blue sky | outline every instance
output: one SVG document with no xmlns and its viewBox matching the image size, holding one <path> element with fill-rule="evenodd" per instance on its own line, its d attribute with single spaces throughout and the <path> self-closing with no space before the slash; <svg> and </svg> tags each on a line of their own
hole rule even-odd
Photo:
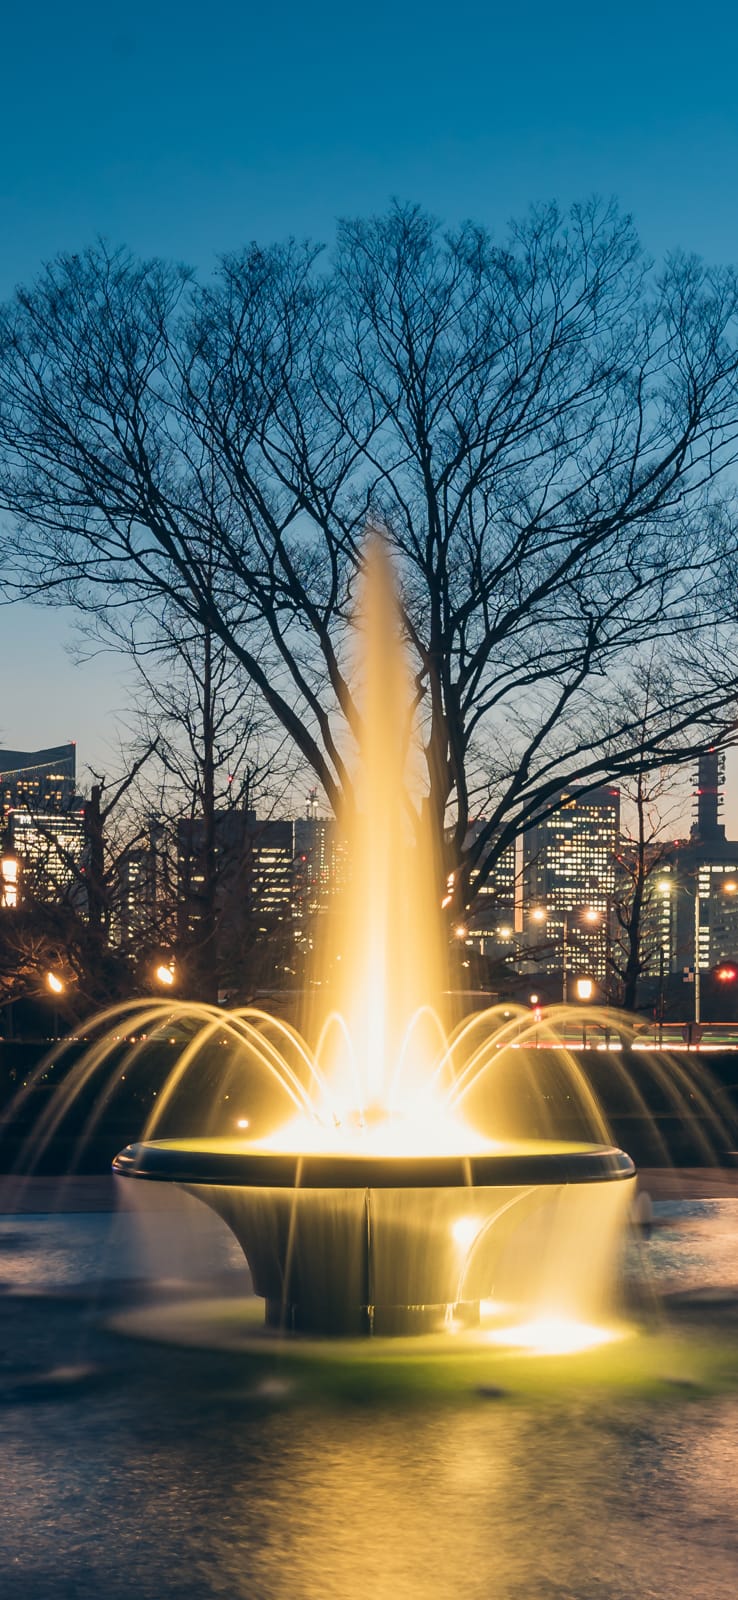
<svg viewBox="0 0 738 1600">
<path fill-rule="evenodd" d="M 381 4 L 366 8 L 285 0 L 278 6 L 134 3 L 122 8 L 72 0 L 65 8 L 42 0 L 4 14 L 0 122 L 0 295 L 6 296 L 60 249 L 78 249 L 100 234 L 140 251 L 184 259 L 206 273 L 220 250 L 292 233 L 330 240 L 335 217 L 383 208 L 392 196 L 419 201 L 449 221 L 472 215 L 498 231 L 533 200 L 615 194 L 633 212 L 648 250 L 657 256 L 678 245 L 717 261 L 738 261 L 738 102 L 736 90 L 738 11 L 720 3 L 703 13 L 652 0 L 649 5 L 531 4 L 515 9 L 471 1 Z M 80 759 L 103 763 L 113 714 L 125 697 L 119 669 L 104 661 L 75 670 L 62 651 L 70 626 L 63 618 L 22 609 L 0 612 L 0 670 L 25 662 L 24 683 L 0 712 L 0 742 L 17 747 L 76 736 Z"/>
<path fill-rule="evenodd" d="M 420 200 L 444 216 L 474 215 L 498 227 L 534 199 L 616 193 L 635 212 L 647 243 L 656 253 L 677 244 L 721 260 L 738 257 L 738 214 L 734 202 L 738 141 L 735 81 L 738 18 L 727 6 L 710 10 L 708 27 L 674 5 L 529 4 L 519 9 L 459 0 L 453 5 L 383 2 L 367 10 L 289 0 L 266 11 L 247 4 L 129 4 L 125 10 L 74 1 L 62 8 L 42 3 L 18 8 L 3 21 L 5 68 L 0 101 L 1 192 L 4 217 L 0 292 L 32 274 L 42 258 L 102 233 L 140 250 L 170 254 L 207 268 L 218 249 L 289 232 L 328 237 L 336 215 L 383 207 L 391 195 Z"/>
</svg>

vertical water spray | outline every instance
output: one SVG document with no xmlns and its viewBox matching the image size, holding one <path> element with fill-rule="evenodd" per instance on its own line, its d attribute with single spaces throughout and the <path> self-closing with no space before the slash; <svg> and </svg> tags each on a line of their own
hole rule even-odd
<svg viewBox="0 0 738 1600">
<path fill-rule="evenodd" d="M 406 1106 L 427 1085 L 428 1065 L 438 1051 L 438 1029 L 431 1019 L 447 986 L 442 919 L 439 914 L 438 867 L 423 792 L 422 754 L 415 721 L 415 698 L 393 571 L 385 541 L 376 533 L 367 540 L 357 629 L 361 656 L 357 692 L 361 721 L 358 752 L 355 805 L 339 819 L 348 861 L 347 883 L 319 944 L 317 978 L 328 981 L 329 1004 L 345 1019 L 346 1031 L 332 1034 L 334 1060 L 328 1064 L 330 1076 L 343 1079 L 349 1094 L 350 1066 L 361 1103 L 355 1109 L 369 1115 L 395 1110 L 399 1097 Z M 354 1063 L 340 1062 L 350 1038 Z"/>
</svg>

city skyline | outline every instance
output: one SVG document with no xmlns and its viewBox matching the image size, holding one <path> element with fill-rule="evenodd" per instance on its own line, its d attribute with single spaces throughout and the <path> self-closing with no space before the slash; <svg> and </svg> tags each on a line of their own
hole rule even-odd
<svg viewBox="0 0 738 1600">
<path fill-rule="evenodd" d="M 5 909 L 69 904 L 85 922 L 93 922 L 107 903 L 107 938 L 126 962 L 135 964 L 141 951 L 168 944 L 191 959 L 212 940 L 219 972 L 236 985 L 242 950 L 257 936 L 289 930 L 304 954 L 313 948 L 314 927 L 352 878 L 347 842 L 333 820 L 319 817 L 314 788 L 296 816 L 263 816 L 242 804 L 215 806 L 210 825 L 196 810 L 142 816 L 129 839 L 119 838 L 106 880 L 107 839 L 99 787 L 86 799 L 76 789 L 76 745 L 70 744 L 32 751 L 0 750 L 0 817 L 3 851 L 2 898 Z M 644 873 L 642 911 L 635 912 L 640 965 L 634 980 L 693 972 L 695 960 L 704 972 L 722 961 L 738 961 L 738 841 L 731 840 L 724 823 L 725 761 L 720 752 L 698 758 L 689 835 L 673 841 L 649 813 L 647 837 L 621 825 L 621 789 L 610 784 L 589 790 L 568 786 L 516 839 L 505 844 L 475 893 L 473 872 L 468 924 L 450 928 L 451 934 L 491 963 L 487 981 L 500 965 L 564 979 L 585 970 L 609 995 L 612 976 L 624 977 L 617 956 L 627 945 L 635 878 Z M 481 816 L 470 831 L 482 835 L 487 825 Z M 281 970 L 294 976 L 288 951 Z"/>
</svg>

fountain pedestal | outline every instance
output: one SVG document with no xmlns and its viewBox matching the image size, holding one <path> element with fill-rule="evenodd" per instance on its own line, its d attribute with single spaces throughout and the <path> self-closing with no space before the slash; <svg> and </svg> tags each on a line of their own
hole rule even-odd
<svg viewBox="0 0 738 1600">
<path fill-rule="evenodd" d="M 130 1146 L 115 1159 L 114 1170 L 123 1177 L 179 1184 L 221 1216 L 238 1239 L 251 1270 L 255 1292 L 264 1298 L 268 1326 L 294 1332 L 340 1336 L 416 1334 L 477 1322 L 480 1302 L 492 1299 L 511 1308 L 515 1319 L 550 1305 L 563 1310 L 587 1297 L 587 1316 L 596 1315 L 609 1283 L 636 1177 L 632 1160 L 615 1148 L 564 1144 L 518 1145 L 490 1155 L 428 1157 L 324 1156 L 283 1154 L 223 1141 L 152 1141 Z"/>
</svg>

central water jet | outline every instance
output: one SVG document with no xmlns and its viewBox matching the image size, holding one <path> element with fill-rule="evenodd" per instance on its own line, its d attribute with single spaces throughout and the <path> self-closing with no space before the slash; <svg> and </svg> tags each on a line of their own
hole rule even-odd
<svg viewBox="0 0 738 1600">
<path fill-rule="evenodd" d="M 224 1218 L 243 1248 L 270 1327 L 331 1334 L 417 1333 L 476 1323 L 481 1303 L 493 1301 L 502 1325 L 518 1326 L 548 1318 L 594 1324 L 604 1316 L 634 1182 L 633 1162 L 610 1144 L 603 1118 L 572 1058 L 562 1051 L 570 1088 L 593 1138 L 532 1140 L 498 1126 L 491 1137 L 470 1125 L 466 1106 L 499 1055 L 518 1047 L 526 1025 L 517 1009 L 510 1020 L 477 1017 L 453 1033 L 445 1009 L 448 979 L 441 901 L 445 879 L 420 778 L 423 755 L 416 729 L 417 687 L 411 677 L 391 568 L 384 540 L 372 536 L 366 547 L 363 598 L 356 629 L 362 643 L 352 721 L 359 744 L 354 801 L 339 820 L 346 842 L 349 883 L 325 921 L 305 1035 L 248 1010 L 226 1016 L 204 1007 L 196 1038 L 184 1051 L 142 1140 L 118 1155 L 113 1167 L 122 1177 L 179 1184 Z M 263 1140 L 155 1139 L 165 1111 L 196 1059 L 220 1030 L 237 1036 L 250 1057 L 279 1082 L 296 1114 Z"/>
</svg>

